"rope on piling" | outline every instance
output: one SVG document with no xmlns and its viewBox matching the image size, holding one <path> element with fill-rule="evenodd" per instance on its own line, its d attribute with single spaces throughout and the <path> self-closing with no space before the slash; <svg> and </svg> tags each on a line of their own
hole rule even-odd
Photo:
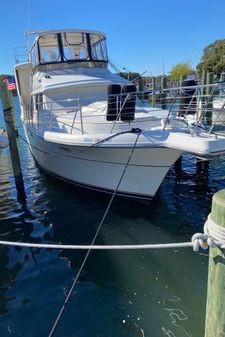
<svg viewBox="0 0 225 337">
<path fill-rule="evenodd" d="M 206 222 L 204 226 L 204 232 L 207 237 L 207 242 L 208 246 L 213 247 L 217 246 L 218 247 L 222 249 L 225 249 L 225 228 L 221 226 L 220 226 L 213 221 L 211 217 L 211 214 L 209 214 L 209 215 Z"/>
</svg>

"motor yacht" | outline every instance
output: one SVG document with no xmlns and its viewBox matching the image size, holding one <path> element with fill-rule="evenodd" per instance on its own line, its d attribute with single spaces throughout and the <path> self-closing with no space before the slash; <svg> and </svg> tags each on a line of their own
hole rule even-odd
<svg viewBox="0 0 225 337">
<path fill-rule="evenodd" d="M 184 152 L 189 152 L 202 157 L 211 157 L 219 155 L 225 151 L 225 138 L 208 132 L 197 125 L 187 125 L 171 115 L 171 111 L 153 107 L 146 107 L 141 100 L 141 95 L 133 83 L 108 70 L 109 61 L 106 45 L 106 38 L 104 33 L 90 30 L 64 29 L 62 30 L 42 30 L 25 33 L 28 42 L 27 57 L 27 61 L 15 65 L 15 75 L 21 108 L 21 117 L 30 149 L 37 163 L 48 173 L 71 183 L 88 188 L 133 197 L 146 199 L 153 198 L 169 169 Z"/>
</svg>

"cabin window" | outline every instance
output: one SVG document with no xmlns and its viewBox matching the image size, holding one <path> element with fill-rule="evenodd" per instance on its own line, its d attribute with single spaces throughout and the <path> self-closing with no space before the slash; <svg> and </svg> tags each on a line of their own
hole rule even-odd
<svg viewBox="0 0 225 337">
<path fill-rule="evenodd" d="M 33 65 L 33 66 L 37 66 L 39 62 L 38 61 L 38 51 L 37 44 L 35 44 L 31 50 L 30 54 L 31 62 Z"/>
<path fill-rule="evenodd" d="M 100 35 L 94 34 L 90 34 L 91 53 L 91 56 L 93 60 L 102 61 L 107 61 L 107 54 L 106 41 L 105 37 Z"/>
<path fill-rule="evenodd" d="M 65 61 L 78 60 L 87 60 L 88 56 L 87 47 L 86 34 L 82 33 L 65 33 L 63 34 L 62 35 L 63 57 Z"/>
<path fill-rule="evenodd" d="M 49 34 L 51 35 L 41 36 L 38 41 L 40 54 L 40 59 L 41 63 L 46 63 L 57 62 L 61 61 L 61 59 L 58 44 L 58 39 L 57 34 Z"/>
</svg>

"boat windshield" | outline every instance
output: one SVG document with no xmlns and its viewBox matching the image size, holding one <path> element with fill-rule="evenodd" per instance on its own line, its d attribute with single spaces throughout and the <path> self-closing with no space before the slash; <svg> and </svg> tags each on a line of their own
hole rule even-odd
<svg viewBox="0 0 225 337">
<path fill-rule="evenodd" d="M 52 34 L 48 35 L 39 37 L 38 44 L 40 56 L 40 63 L 58 62 L 61 61 L 60 48 L 59 50 L 57 34 Z"/>
<path fill-rule="evenodd" d="M 97 33 L 69 32 L 64 33 L 48 34 L 40 36 L 35 43 L 32 48 L 30 53 L 31 61 L 34 66 L 39 65 L 54 63 L 77 61 L 81 62 L 88 61 L 107 62 L 108 60 L 105 36 Z"/>
</svg>

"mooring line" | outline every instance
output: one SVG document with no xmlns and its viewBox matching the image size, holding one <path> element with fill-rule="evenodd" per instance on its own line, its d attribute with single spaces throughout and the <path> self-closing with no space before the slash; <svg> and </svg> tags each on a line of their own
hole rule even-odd
<svg viewBox="0 0 225 337">
<path fill-rule="evenodd" d="M 211 218 L 211 214 L 210 213 L 204 225 L 204 233 L 196 233 L 192 235 L 191 241 L 184 242 L 164 243 L 159 243 L 153 244 L 149 243 L 141 244 L 131 244 L 109 245 L 96 245 L 92 244 L 86 245 L 55 244 L 48 244 L 21 242 L 10 241 L 0 240 L 0 245 L 8 246 L 12 246 L 24 248 L 40 248 L 49 249 L 72 250 L 136 250 L 145 249 L 164 249 L 183 248 L 192 247 L 196 253 L 200 248 L 204 249 L 208 249 L 208 247 L 218 247 L 225 250 L 225 228 L 217 225 Z"/>
<path fill-rule="evenodd" d="M 130 130 L 121 132 L 114 134 L 99 141 L 89 146 L 88 146 L 84 149 L 77 152 L 76 155 L 79 155 L 97 146 L 110 140 L 111 139 L 123 134 L 135 133 L 140 132 L 142 130 L 133 128 Z M 35 149 L 40 152 L 47 154 L 50 154 L 50 152 L 48 152 L 35 146 L 28 141 L 22 136 L 19 134 L 17 135 L 29 146 Z M 66 157 L 70 157 L 74 158 L 73 156 L 60 153 L 60 152 L 55 151 L 51 151 L 51 154 L 60 155 L 62 155 Z"/>
<path fill-rule="evenodd" d="M 143 244 L 138 244 L 134 245 L 132 244 L 110 245 L 71 245 L 65 244 L 67 245 L 59 244 L 46 244 L 32 243 L 28 243 L 8 241 L 1 241 L 0 239 L 0 245 L 11 246 L 25 248 L 38 248 L 48 249 L 71 250 L 124 250 L 157 249 L 161 249 L 178 248 L 193 247 L 194 243 L 190 241 L 185 242 L 171 243 L 167 243 L 149 244 L 151 243 Z"/>
<path fill-rule="evenodd" d="M 87 252 L 78 272 L 67 295 L 65 300 L 55 321 L 48 337 L 52 337 L 54 334 L 60 320 L 61 319 L 64 312 L 67 304 L 73 292 L 74 288 L 76 285 L 79 277 L 87 260 L 92 249 L 90 248 Z M 115 197 L 120 185 L 128 166 L 131 159 L 138 140 L 141 132 L 141 130 L 137 130 L 137 136 L 133 147 L 129 157 L 123 171 L 118 183 L 111 198 L 107 207 L 100 223 L 97 230 L 91 243 L 91 246 L 93 246 L 99 233 L 101 228 L 108 213 L 112 203 Z"/>
</svg>

